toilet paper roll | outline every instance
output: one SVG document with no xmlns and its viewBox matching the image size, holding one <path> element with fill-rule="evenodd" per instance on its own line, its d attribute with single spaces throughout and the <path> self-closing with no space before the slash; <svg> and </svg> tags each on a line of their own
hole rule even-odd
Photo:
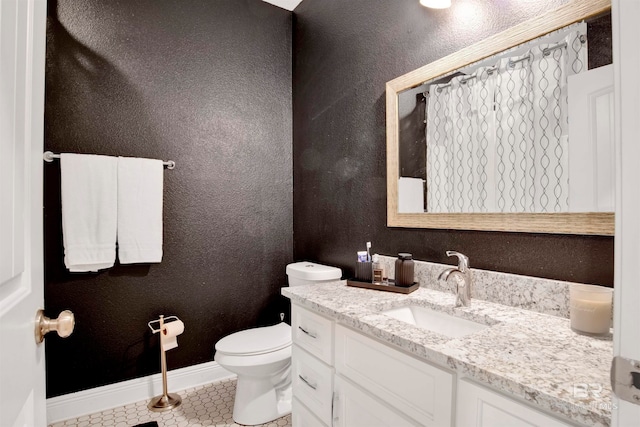
<svg viewBox="0 0 640 427">
<path fill-rule="evenodd" d="M 161 340 L 163 348 L 166 351 L 178 347 L 177 336 L 184 332 L 184 324 L 181 320 L 177 320 L 166 324 L 161 332 Z"/>
</svg>

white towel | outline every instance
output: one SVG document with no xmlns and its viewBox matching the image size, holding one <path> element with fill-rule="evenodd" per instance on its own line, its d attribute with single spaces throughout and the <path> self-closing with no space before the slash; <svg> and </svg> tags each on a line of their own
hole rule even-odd
<svg viewBox="0 0 640 427">
<path fill-rule="evenodd" d="M 419 178 L 401 177 L 400 176 L 398 186 L 398 213 L 424 213 L 424 180 Z"/>
<path fill-rule="evenodd" d="M 163 164 L 161 160 L 118 157 L 118 257 L 121 264 L 144 263 L 154 263 L 161 262 L 162 256 L 162 214 L 163 192 Z"/>
<path fill-rule="evenodd" d="M 63 229 L 64 259 L 66 267 L 73 272 L 97 271 L 113 266 L 115 261 L 117 216 L 117 158 L 108 156 L 73 154 L 62 153 L 60 158 L 61 176 L 62 226 Z"/>
</svg>

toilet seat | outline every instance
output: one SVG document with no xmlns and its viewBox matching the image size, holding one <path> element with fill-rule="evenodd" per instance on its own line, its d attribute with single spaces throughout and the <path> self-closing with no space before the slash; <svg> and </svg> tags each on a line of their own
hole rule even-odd
<svg viewBox="0 0 640 427">
<path fill-rule="evenodd" d="M 287 324 L 283 322 L 273 326 L 254 328 L 237 332 L 227 336 L 218 341 L 215 346 L 216 351 L 229 355 L 246 355 L 244 356 L 257 355 L 274 352 L 282 349 L 291 346 L 292 342 L 291 327 Z"/>
</svg>

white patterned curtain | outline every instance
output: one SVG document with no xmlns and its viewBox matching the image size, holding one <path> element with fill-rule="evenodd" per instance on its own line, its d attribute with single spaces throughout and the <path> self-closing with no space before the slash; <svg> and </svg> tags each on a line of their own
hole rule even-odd
<svg viewBox="0 0 640 427">
<path fill-rule="evenodd" d="M 473 74 L 455 77 L 447 84 L 431 85 L 428 98 L 427 117 L 427 211 L 432 212 L 562 212 L 568 210 L 568 199 L 567 76 L 587 70 L 587 48 L 580 38 L 586 29 L 578 28 L 568 33 L 559 43 L 533 45 L 521 55 L 501 59 L 495 66 L 478 68 Z"/>
</svg>

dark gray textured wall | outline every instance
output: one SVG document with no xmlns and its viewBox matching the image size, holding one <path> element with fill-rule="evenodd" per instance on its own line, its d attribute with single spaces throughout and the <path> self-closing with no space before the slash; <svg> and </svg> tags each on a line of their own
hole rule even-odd
<svg viewBox="0 0 640 427">
<path fill-rule="evenodd" d="M 475 267 L 592 283 L 612 284 L 613 238 L 431 230 L 389 229 L 386 225 L 384 82 L 557 5 L 561 2 L 459 1 L 446 11 L 425 10 L 414 0 L 305 0 L 295 11 L 293 89 L 295 221 L 291 201 L 291 14 L 257 0 L 224 0 L 50 1 L 47 48 L 46 150 L 174 159 L 179 167 L 165 173 L 165 255 L 162 264 L 147 266 L 119 266 L 98 274 L 68 274 L 62 262 L 58 163 L 45 166 L 45 297 L 48 316 L 68 307 L 76 313 L 77 329 L 69 339 L 47 338 L 48 396 L 53 396 L 158 372 L 158 341 L 148 332 L 146 323 L 160 314 L 177 314 L 187 325 L 178 348 L 168 353 L 169 369 L 211 361 L 213 344 L 223 335 L 251 326 L 273 323 L 288 304 L 278 296 L 286 264 L 292 260 L 292 220 L 295 233 L 295 258 L 316 260 L 342 267 L 350 275 L 356 250 L 372 239 L 376 251 L 388 254 L 408 250 L 421 259 L 443 261 L 446 248 L 467 252 Z"/>
<path fill-rule="evenodd" d="M 97 274 L 68 274 L 63 265 L 60 213 L 59 162 L 45 165 L 45 241 L 46 311 L 51 317 L 68 308 L 76 314 L 76 330 L 70 338 L 47 337 L 47 389 L 49 397 L 159 372 L 158 338 L 150 334 L 146 323 L 161 314 L 179 316 L 186 324 L 177 349 L 168 352 L 168 366 L 172 369 L 212 360 L 214 342 L 228 333 L 253 326 L 276 323 L 287 304 L 278 294 L 286 279 L 285 265 L 292 260 L 292 194 L 291 13 L 256 0 L 132 0 L 49 1 L 47 44 L 45 149 L 56 151 L 173 159 L 177 169 L 165 172 L 164 220 L 164 257 L 161 264 L 116 267 Z"/>
<path fill-rule="evenodd" d="M 347 275 L 352 274 L 357 250 L 364 249 L 366 241 L 371 240 L 375 251 L 391 255 L 401 252 L 412 252 L 417 259 L 454 263 L 443 254 L 448 249 L 461 251 L 469 256 L 473 267 L 565 280 L 613 285 L 613 238 L 537 234 L 386 228 L 385 82 L 561 4 L 555 0 L 533 2 L 477 0 L 455 1 L 449 10 L 425 9 L 415 0 L 305 0 L 294 11 L 294 72 L 293 79 L 294 144 L 294 254 L 296 259 L 311 259 L 342 267 Z"/>
</svg>

